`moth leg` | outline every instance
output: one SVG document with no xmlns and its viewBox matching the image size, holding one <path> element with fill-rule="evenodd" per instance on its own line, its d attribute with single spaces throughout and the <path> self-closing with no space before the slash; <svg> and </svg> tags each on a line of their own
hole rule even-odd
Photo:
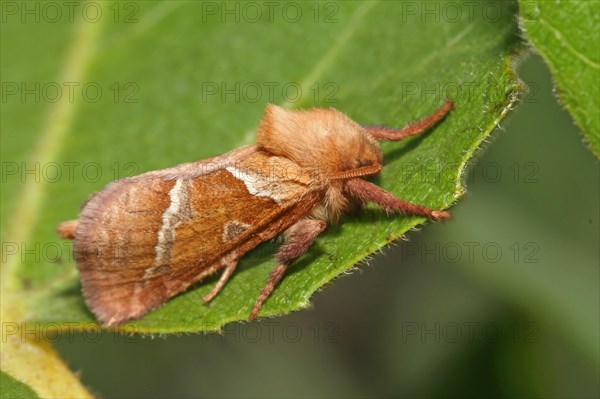
<svg viewBox="0 0 600 399">
<path fill-rule="evenodd" d="M 72 220 L 64 222 L 63 222 L 58 225 L 56 229 L 57 233 L 63 238 L 69 239 L 73 239 L 75 238 L 75 234 L 78 224 L 78 220 Z"/>
<path fill-rule="evenodd" d="M 453 108 L 454 104 L 452 100 L 447 100 L 443 106 L 434 113 L 418 121 L 412 122 L 402 128 L 398 129 L 376 126 L 362 126 L 368 131 L 372 137 L 379 140 L 398 141 L 411 136 L 417 135 L 427 130 L 433 126 L 439 121 Z"/>
<path fill-rule="evenodd" d="M 280 248 L 276 256 L 277 265 L 273 270 L 270 275 L 267 282 L 258 298 L 250 315 L 251 320 L 256 318 L 263 304 L 272 292 L 277 284 L 281 279 L 287 268 L 292 262 L 307 252 L 319 234 L 323 232 L 327 226 L 324 221 L 312 219 L 302 219 L 289 229 L 289 235 L 284 243 Z"/>
<path fill-rule="evenodd" d="M 213 290 L 203 298 L 204 304 L 209 302 L 216 297 L 216 296 L 222 289 L 226 284 L 236 268 L 238 263 L 237 258 L 232 260 L 228 260 L 224 261 L 225 268 Z"/>
<path fill-rule="evenodd" d="M 364 203 L 371 202 L 375 203 L 389 213 L 401 213 L 424 216 L 432 218 L 438 221 L 451 219 L 450 213 L 445 211 L 438 211 L 430 209 L 426 207 L 410 203 L 402 200 L 378 186 L 374 184 L 359 178 L 354 178 L 347 181 L 345 187 L 350 194 Z"/>
</svg>

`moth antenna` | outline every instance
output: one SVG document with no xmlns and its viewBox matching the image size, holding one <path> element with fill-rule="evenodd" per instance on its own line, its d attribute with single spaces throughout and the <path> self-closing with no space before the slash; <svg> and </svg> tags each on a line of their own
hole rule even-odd
<svg viewBox="0 0 600 399">
<path fill-rule="evenodd" d="M 418 121 L 409 124 L 402 128 L 398 129 L 376 126 L 363 126 L 369 133 L 372 137 L 378 140 L 393 141 L 398 141 L 413 136 L 418 135 L 429 129 L 445 117 L 450 110 L 454 107 L 454 103 L 452 100 L 448 99 L 441 108 L 440 108 L 434 113 Z"/>
<path fill-rule="evenodd" d="M 379 164 L 375 164 L 366 166 L 347 171 L 337 172 L 327 176 L 326 180 L 342 180 L 372 175 L 378 173 L 381 169 L 382 166 Z"/>
<path fill-rule="evenodd" d="M 72 220 L 64 222 L 63 222 L 58 225 L 56 230 L 59 235 L 63 238 L 68 239 L 74 239 L 75 237 L 76 230 L 78 225 L 78 220 Z"/>
</svg>

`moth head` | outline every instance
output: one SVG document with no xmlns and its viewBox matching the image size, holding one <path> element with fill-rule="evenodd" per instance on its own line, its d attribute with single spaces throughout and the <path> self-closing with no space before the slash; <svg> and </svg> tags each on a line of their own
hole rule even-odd
<svg viewBox="0 0 600 399">
<path fill-rule="evenodd" d="M 332 174 L 349 171 L 370 166 L 377 170 L 383 161 L 383 153 L 377 141 L 360 125 L 341 112 L 332 108 L 315 108 L 307 110 L 290 110 L 275 105 L 269 104 L 258 131 L 258 145 L 275 155 L 287 157 L 302 167 L 314 170 L 319 173 Z"/>
</svg>

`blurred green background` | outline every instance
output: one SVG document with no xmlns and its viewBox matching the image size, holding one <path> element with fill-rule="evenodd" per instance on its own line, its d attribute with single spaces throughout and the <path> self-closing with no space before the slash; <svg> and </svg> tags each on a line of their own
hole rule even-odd
<svg viewBox="0 0 600 399">
<path fill-rule="evenodd" d="M 314 297 L 314 309 L 257 323 L 228 325 L 222 334 L 153 338 L 125 337 L 118 335 L 66 335 L 58 338 L 58 347 L 73 369 L 81 372 L 82 380 L 104 397 L 374 397 L 500 397 L 593 398 L 599 396 L 599 227 L 600 179 L 597 161 L 582 145 L 581 138 L 569 115 L 556 102 L 547 68 L 538 56 L 528 57 L 518 71 L 532 90 L 495 135 L 495 139 L 482 151 L 467 180 L 469 195 L 453 209 L 454 222 L 429 225 L 421 231 L 408 233 L 409 240 L 387 248 L 354 274 L 339 279 Z"/>
<path fill-rule="evenodd" d="M 600 396 L 600 275 L 600 174 L 597 161 L 582 145 L 581 136 L 568 113 L 557 104 L 547 67 L 538 56 L 529 56 L 519 68 L 520 77 L 530 86 L 530 92 L 493 135 L 493 143 L 485 144 L 465 179 L 468 193 L 452 210 L 455 220 L 444 224 L 431 223 L 381 252 L 349 276 L 342 277 L 314 296 L 313 309 L 258 322 L 229 324 L 222 333 L 145 338 L 95 332 L 59 335 L 54 339 L 62 355 L 86 385 L 101 397 L 161 398 L 208 397 L 484 397 L 592 398 Z M 181 36 L 170 35 L 169 24 L 185 23 L 193 30 L 193 17 L 182 21 L 167 20 L 161 32 L 151 32 L 141 46 L 119 47 L 125 39 L 135 41 L 141 31 L 114 25 L 100 43 L 108 54 L 136 51 L 130 58 L 147 62 L 146 76 L 164 76 L 170 95 L 143 97 L 147 102 L 135 107 L 112 103 L 111 112 L 125 114 L 107 121 L 104 108 L 88 103 L 83 105 L 92 121 L 78 119 L 72 128 L 80 133 L 68 139 L 69 159 L 84 159 L 93 153 L 104 166 L 115 160 L 144 160 L 145 165 L 161 165 L 162 158 L 191 159 L 201 150 L 181 145 L 186 136 L 197 132 L 196 118 L 189 118 L 190 109 L 197 109 L 207 120 L 215 110 L 197 99 L 197 87 L 177 77 L 194 75 L 195 63 L 182 63 L 170 53 L 153 53 L 151 36 L 176 53 Z M 9 50 L 25 59 L 34 59 L 44 45 L 53 53 L 40 58 L 33 72 L 2 62 L 3 73 L 10 72 L 11 80 L 57 79 L 59 65 L 54 54 L 65 54 L 71 27 L 67 24 L 50 36 L 45 25 L 32 25 L 29 39 L 40 43 L 38 47 L 19 46 L 14 38 Z M 11 112 L 11 129 L 21 134 L 8 137 L 3 126 L 3 159 L 20 159 L 37 139 L 47 103 L 3 106 L 3 112 Z M 212 127 L 229 148 L 239 143 L 238 132 L 256 118 L 251 108 L 225 104 L 237 118 L 216 121 Z M 112 149 L 95 149 L 96 140 L 86 141 L 86 131 L 125 129 L 119 142 L 110 142 Z M 260 75 L 260 65 L 229 65 L 226 72 L 217 60 L 208 64 L 214 75 L 234 76 L 242 70 L 255 68 Z M 36 228 L 49 236 L 58 215 L 43 214 Z M 72 202 L 84 198 L 94 184 L 70 185 Z M 105 68 L 136 76 L 138 65 L 118 65 Z M 13 199 L 17 186 L 3 185 L 3 198 Z M 106 81 L 113 81 L 100 66 L 94 72 Z M 73 209 L 63 203 L 57 211 L 67 215 Z M 174 129 L 173 137 L 162 136 L 165 126 Z M 114 125 L 128 118 L 137 122 L 126 126 Z M 134 154 L 126 151 L 138 144 L 144 149 Z M 147 108 L 167 111 L 148 116 Z M 210 32 L 216 37 L 221 28 L 217 23 Z M 166 15 L 169 6 L 152 8 Z M 230 49 L 244 50 L 234 39 Z M 199 49 L 196 58 L 212 56 Z M 154 14 L 146 29 L 162 16 Z M 4 202 L 2 216 L 12 211 Z M 178 100 L 189 102 L 178 108 Z"/>
</svg>

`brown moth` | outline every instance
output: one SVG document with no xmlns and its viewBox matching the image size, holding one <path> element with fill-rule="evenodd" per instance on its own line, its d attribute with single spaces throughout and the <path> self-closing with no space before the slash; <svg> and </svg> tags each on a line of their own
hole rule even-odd
<svg viewBox="0 0 600 399">
<path fill-rule="evenodd" d="M 338 222 L 343 213 L 371 202 L 388 212 L 427 216 L 437 220 L 450 219 L 450 214 L 403 201 L 364 179 L 379 173 L 382 167 L 383 155 L 377 140 L 400 140 L 423 132 L 443 118 L 453 107 L 452 101 L 447 101 L 436 113 L 400 129 L 359 125 L 340 111 L 333 109 L 290 110 L 269 104 L 258 130 L 257 144 L 239 148 L 223 155 L 113 182 L 89 199 L 82 209 L 79 219 L 62 223 L 56 228 L 62 237 L 74 239 L 74 252 L 81 278 L 84 296 L 89 307 L 102 323 L 111 326 L 139 318 L 206 277 L 223 270 L 220 278 L 213 290 L 204 299 L 205 303 L 211 301 L 226 284 L 242 256 L 262 242 L 282 234 L 284 241 L 275 257 L 277 262 L 253 308 L 249 318 L 254 319 L 290 264 L 306 252 L 328 224 Z"/>
</svg>

